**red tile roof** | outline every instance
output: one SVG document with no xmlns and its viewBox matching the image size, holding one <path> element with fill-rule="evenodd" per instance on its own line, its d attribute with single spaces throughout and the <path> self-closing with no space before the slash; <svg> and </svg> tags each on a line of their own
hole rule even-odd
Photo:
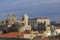
<svg viewBox="0 0 60 40">
<path fill-rule="evenodd" d="M 18 38 L 16 37 L 20 36 L 25 33 L 21 33 L 19 36 L 19 33 L 17 32 L 9 32 L 11 33 L 1 34 L 0 33 L 0 37 L 4 37 L 13 38 Z"/>
<path fill-rule="evenodd" d="M 50 38 L 47 37 L 43 38 L 43 40 L 50 40 L 48 39 Z"/>
</svg>

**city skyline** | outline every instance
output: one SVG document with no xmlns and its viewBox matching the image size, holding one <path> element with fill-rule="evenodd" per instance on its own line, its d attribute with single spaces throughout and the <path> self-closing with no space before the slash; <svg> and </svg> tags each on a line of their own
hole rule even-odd
<svg viewBox="0 0 60 40">
<path fill-rule="evenodd" d="M 18 16 L 16 17 L 20 17 L 21 19 L 21 15 L 24 15 L 22 14 L 27 13 L 28 14 L 30 18 L 41 17 L 45 17 L 49 18 L 53 20 L 58 20 L 56 19 L 60 20 L 59 17 L 60 19 L 60 0 L 0 0 L 0 20 L 1 20 L 3 19 L 1 18 L 6 19 L 7 15 L 10 14 L 14 14 L 14 13 Z"/>
</svg>

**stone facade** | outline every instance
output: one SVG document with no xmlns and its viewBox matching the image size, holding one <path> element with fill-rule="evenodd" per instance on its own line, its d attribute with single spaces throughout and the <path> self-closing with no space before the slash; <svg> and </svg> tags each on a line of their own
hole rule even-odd
<svg viewBox="0 0 60 40">
<path fill-rule="evenodd" d="M 50 30 L 50 27 L 47 25 L 50 25 L 50 19 L 46 18 L 36 18 L 32 19 L 29 19 L 29 22 L 32 26 L 33 24 L 36 29 L 38 26 L 42 27 L 41 24 L 45 26 L 46 28 L 46 30 Z"/>
<path fill-rule="evenodd" d="M 50 31 L 50 27 L 46 26 L 49 25 L 50 25 L 50 19 L 46 18 L 39 18 L 29 19 L 28 15 L 26 14 L 25 14 L 21 17 L 23 18 L 18 20 L 15 14 L 11 15 L 13 16 L 10 15 L 9 14 L 7 19 L 10 25 L 10 23 L 19 22 L 20 23 L 20 27 L 22 27 L 18 30 L 22 31 L 27 30 L 31 30 L 32 25 L 31 27 L 32 24 L 36 29 L 41 22 L 44 26 L 45 26 L 47 31 Z M 39 23 L 39 24 L 38 25 L 38 23 Z"/>
<path fill-rule="evenodd" d="M 28 21 L 29 17 L 28 18 L 27 14 L 24 14 L 22 17 L 21 21 L 20 22 L 21 28 L 19 29 L 20 33 L 22 31 L 28 30 L 31 30 L 31 25 L 28 25 Z"/>
<path fill-rule="evenodd" d="M 17 20 L 16 14 L 10 15 L 9 13 L 8 16 L 7 21 L 10 22 L 16 22 Z"/>
</svg>

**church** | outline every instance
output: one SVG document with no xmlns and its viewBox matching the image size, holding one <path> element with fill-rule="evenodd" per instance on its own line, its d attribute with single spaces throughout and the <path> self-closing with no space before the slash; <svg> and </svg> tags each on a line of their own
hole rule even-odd
<svg viewBox="0 0 60 40">
<path fill-rule="evenodd" d="M 15 23 L 18 23 L 20 25 L 18 29 L 19 33 L 27 31 L 29 31 L 33 32 L 38 31 L 38 34 L 42 33 L 43 34 L 45 35 L 43 36 L 51 36 L 51 30 L 52 32 L 53 30 L 52 34 L 54 31 L 56 33 L 54 28 L 55 27 L 50 24 L 50 19 L 48 18 L 43 17 L 39 18 L 32 18 L 34 19 L 28 18 L 30 17 L 26 14 L 23 15 L 21 19 L 18 19 L 16 15 L 17 14 L 10 15 L 9 13 L 6 21 L 8 22 L 5 23 L 4 21 L 4 24 L 7 24 L 7 28 L 13 27 L 15 26 L 11 26 Z M 3 26 L 3 23 L 2 24 Z M 17 26 L 16 25 L 16 27 L 17 27 Z M 58 32 L 59 32 L 59 31 L 58 30 Z"/>
<path fill-rule="evenodd" d="M 16 14 L 11 15 L 13 16 L 9 15 L 8 16 L 7 21 L 8 19 L 8 24 L 12 24 L 16 22 L 20 22 L 19 23 L 21 27 L 19 30 L 21 31 L 30 30 L 35 29 L 33 30 L 38 30 L 39 32 L 45 30 L 46 31 L 50 31 L 50 27 L 47 26 L 50 25 L 50 19 L 46 18 L 36 18 L 30 19 L 28 15 L 26 14 L 25 13 L 22 17 L 22 19 L 18 19 L 16 15 Z"/>
</svg>

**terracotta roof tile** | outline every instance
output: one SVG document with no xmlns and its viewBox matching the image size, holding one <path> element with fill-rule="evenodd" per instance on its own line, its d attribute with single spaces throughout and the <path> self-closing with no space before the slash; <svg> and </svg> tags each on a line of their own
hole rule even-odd
<svg viewBox="0 0 60 40">
<path fill-rule="evenodd" d="M 1 34 L 0 37 L 4 37 L 15 38 L 19 36 L 19 33 L 17 32 L 12 32 L 5 34 Z"/>
</svg>

